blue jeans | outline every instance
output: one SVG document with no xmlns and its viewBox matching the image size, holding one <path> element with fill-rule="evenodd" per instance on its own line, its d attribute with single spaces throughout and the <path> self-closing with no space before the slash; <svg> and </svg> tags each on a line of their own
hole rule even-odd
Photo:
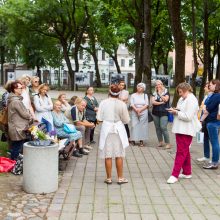
<svg viewBox="0 0 220 220">
<path fill-rule="evenodd" d="M 167 145 L 168 144 L 170 143 L 168 129 L 167 130 L 168 120 L 168 116 L 157 116 L 152 114 L 156 130 L 157 137 L 159 142 L 162 142 L 164 137 L 164 140 Z"/>
<path fill-rule="evenodd" d="M 19 155 L 19 153 L 22 153 L 23 149 L 23 145 L 25 141 L 23 140 L 19 140 L 21 141 L 11 141 L 11 148 L 10 150 L 11 154 L 11 158 L 12 160 L 16 160 Z"/>
<path fill-rule="evenodd" d="M 220 127 L 220 121 L 215 121 L 217 122 L 210 122 L 207 124 L 207 128 L 209 136 L 209 139 L 211 143 L 212 147 L 212 163 L 217 164 L 219 160 L 219 146 L 218 131 Z"/>
<path fill-rule="evenodd" d="M 210 142 L 209 135 L 204 133 L 204 145 L 203 143 L 204 149 L 204 157 L 209 158 L 210 158 L 210 145 L 209 140 Z"/>
</svg>

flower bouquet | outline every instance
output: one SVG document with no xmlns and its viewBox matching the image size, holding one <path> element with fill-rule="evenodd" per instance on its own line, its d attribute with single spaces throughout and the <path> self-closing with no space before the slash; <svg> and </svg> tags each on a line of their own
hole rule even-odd
<svg viewBox="0 0 220 220">
<path fill-rule="evenodd" d="M 47 133 L 39 128 L 38 126 L 34 125 L 28 129 L 31 134 L 33 141 L 30 142 L 31 145 L 36 146 L 48 146 L 54 143 L 55 139 L 56 132 L 54 131 L 49 132 L 51 133 Z"/>
</svg>

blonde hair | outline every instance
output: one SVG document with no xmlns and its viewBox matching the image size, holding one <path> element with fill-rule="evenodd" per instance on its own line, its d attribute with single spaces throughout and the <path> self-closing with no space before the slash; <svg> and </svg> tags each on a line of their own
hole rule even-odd
<svg viewBox="0 0 220 220">
<path fill-rule="evenodd" d="M 38 89 L 39 93 L 40 93 L 43 88 L 46 87 L 47 87 L 47 90 L 49 90 L 49 88 L 48 84 L 43 83 L 43 84 L 40 85 Z"/>
<path fill-rule="evenodd" d="M 84 99 L 79 97 L 77 98 L 76 99 L 74 103 L 76 105 L 78 105 L 82 103 L 83 102 L 87 103 L 88 102 Z"/>
<path fill-rule="evenodd" d="M 39 79 L 39 77 L 38 76 L 35 76 L 31 77 L 31 83 L 33 83 L 33 81 L 37 79 L 38 81 Z"/>
<path fill-rule="evenodd" d="M 60 100 L 63 95 L 67 96 L 66 95 L 65 93 L 61 93 L 60 95 L 59 93 L 58 100 Z"/>
<path fill-rule="evenodd" d="M 179 89 L 180 89 L 184 92 L 189 91 L 190 92 L 194 91 L 193 90 L 190 84 L 186 83 L 187 82 L 183 82 L 179 84 L 176 88 L 177 94 Z"/>
</svg>

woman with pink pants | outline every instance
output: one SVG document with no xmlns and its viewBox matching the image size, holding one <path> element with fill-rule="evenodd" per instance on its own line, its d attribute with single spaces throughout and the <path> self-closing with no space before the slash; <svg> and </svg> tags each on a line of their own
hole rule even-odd
<svg viewBox="0 0 220 220">
<path fill-rule="evenodd" d="M 176 136 L 176 140 L 177 148 L 175 160 L 173 169 L 172 173 L 170 177 L 167 181 L 168 184 L 172 184 L 178 181 L 178 178 L 183 178 L 188 179 L 192 177 L 191 163 L 191 159 L 189 147 L 191 146 L 193 136 L 196 136 L 196 132 L 197 132 L 201 129 L 201 125 L 197 117 L 197 113 L 199 108 L 198 102 L 195 96 L 193 95 L 191 86 L 187 83 L 184 82 L 179 84 L 176 89 L 180 97 L 176 108 L 166 109 L 174 115 L 174 120 L 173 124 L 172 131 Z M 182 169 L 182 174 L 181 172 Z"/>
</svg>

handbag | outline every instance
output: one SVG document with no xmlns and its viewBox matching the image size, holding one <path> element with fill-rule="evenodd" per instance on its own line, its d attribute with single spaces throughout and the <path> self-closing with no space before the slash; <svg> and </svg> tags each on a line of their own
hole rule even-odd
<svg viewBox="0 0 220 220">
<path fill-rule="evenodd" d="M 197 143 L 204 143 L 204 133 L 202 132 L 198 132 L 197 131 L 196 136 Z"/>
<path fill-rule="evenodd" d="M 0 111 L 0 124 L 5 125 L 9 124 L 8 123 L 8 113 L 7 109 L 4 109 Z"/>
<path fill-rule="evenodd" d="M 153 117 L 151 112 L 152 111 L 148 110 L 148 121 L 149 123 L 153 121 Z"/>
<path fill-rule="evenodd" d="M 77 133 L 77 131 L 74 125 L 73 124 L 69 124 L 65 123 L 63 128 L 65 132 L 69 134 L 72 133 Z"/>
<path fill-rule="evenodd" d="M 172 113 L 168 112 L 168 122 L 173 123 L 174 119 L 174 117 Z"/>
</svg>

